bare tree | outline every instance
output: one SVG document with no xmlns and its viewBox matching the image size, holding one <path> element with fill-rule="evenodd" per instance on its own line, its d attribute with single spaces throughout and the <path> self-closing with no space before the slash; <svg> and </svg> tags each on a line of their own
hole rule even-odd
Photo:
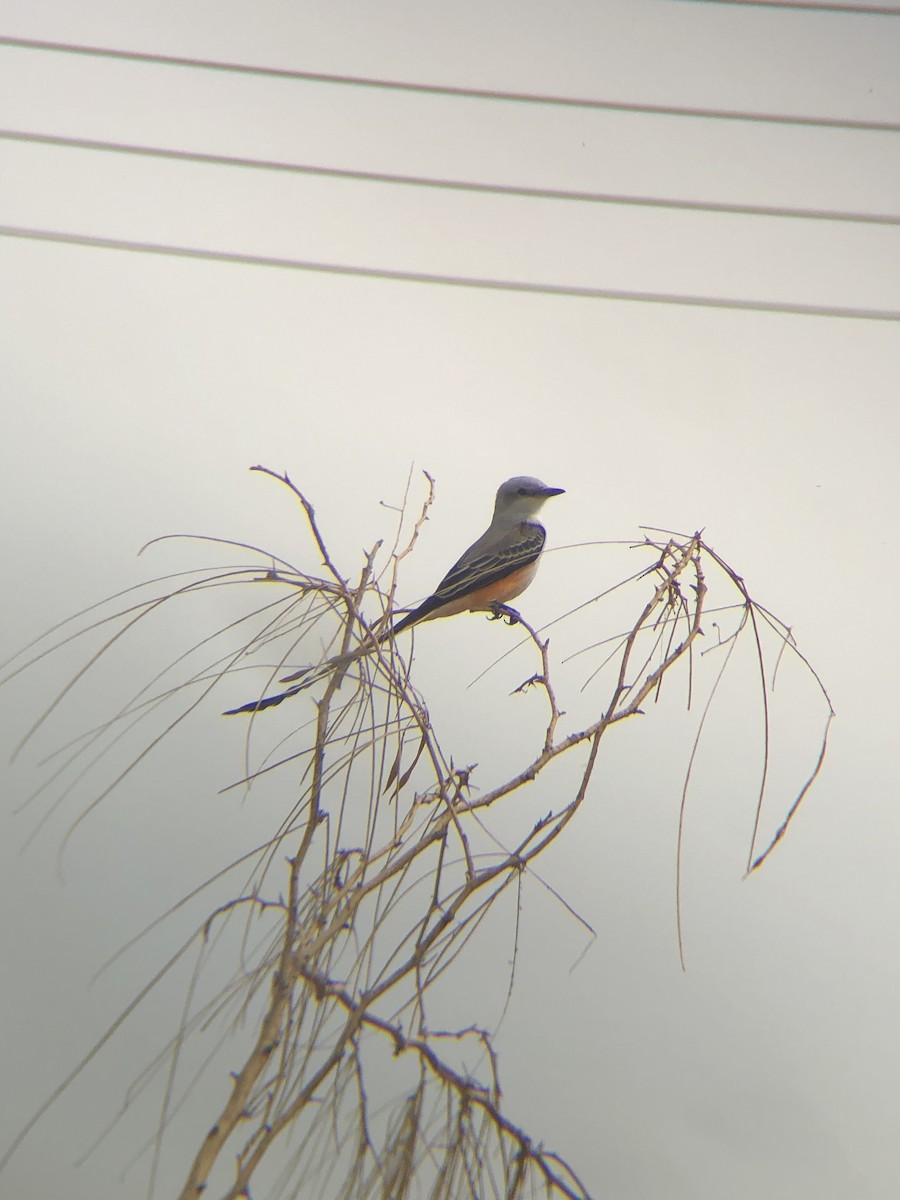
<svg viewBox="0 0 900 1200">
<path fill-rule="evenodd" d="M 285 477 L 279 477 L 299 503 L 322 572 L 316 575 L 245 545 L 252 562 L 170 579 L 163 590 L 87 620 L 14 664 L 6 679 L 87 630 L 111 631 L 85 671 L 150 613 L 226 583 L 267 598 L 200 641 L 193 654 L 237 633 L 237 646 L 171 684 L 167 668 L 72 749 L 58 770 L 82 771 L 128 728 L 174 702 L 178 710 L 93 800 L 96 805 L 226 677 L 276 650 L 259 695 L 268 694 L 299 651 L 319 640 L 325 651 L 291 692 L 309 688 L 315 712 L 283 755 L 276 749 L 245 772 L 244 787 L 291 764 L 290 810 L 279 827 L 231 866 L 245 871 L 244 884 L 204 918 L 169 966 L 193 948 L 198 960 L 178 1027 L 154 1063 L 167 1077 L 149 1174 L 152 1195 L 163 1139 L 179 1113 L 179 1073 L 190 1038 L 213 1025 L 223 1030 L 232 1073 L 187 1170 L 180 1200 L 216 1193 L 225 1200 L 247 1197 L 267 1169 L 266 1195 L 371 1198 L 589 1197 L 588 1187 L 568 1164 L 511 1121 L 503 1106 L 493 1034 L 475 1022 L 450 1030 L 433 1028 L 428 1019 L 434 992 L 458 968 L 463 949 L 485 932 L 486 918 L 503 894 L 519 889 L 547 847 L 563 835 L 589 793 L 601 743 L 656 698 L 665 678 L 681 666 L 693 682 L 708 604 L 709 573 L 732 594 L 717 612 L 732 625 L 711 649 L 719 660 L 697 728 L 694 751 L 716 686 L 740 638 L 750 637 L 758 657 L 762 695 L 768 692 L 765 640 L 802 661 L 788 629 L 752 600 L 743 581 L 700 536 L 645 534 L 634 549 L 645 557 L 625 585 L 637 593 L 630 627 L 612 635 L 607 628 L 592 646 L 605 687 L 589 721 L 563 735 L 548 638 L 522 621 L 533 664 L 521 687 L 542 692 L 547 716 L 539 743 L 527 748 L 515 774 L 482 792 L 473 787 L 472 769 L 451 763 L 397 644 L 377 638 L 391 611 L 398 570 L 413 548 L 432 499 L 432 484 L 404 545 L 375 546 L 352 581 L 333 562 L 308 499 Z M 503 845 L 486 824 L 487 816 L 564 760 L 581 763 L 548 812 Z M 197 982 L 216 943 L 233 956 L 228 981 L 201 1001 Z M 760 850 L 755 830 L 747 870 L 756 869 L 780 838 L 823 763 L 825 736 L 819 755 L 770 844 Z M 392 1104 L 373 1100 L 372 1061 L 385 1061 L 385 1048 L 398 1076 Z M 17 1137 L 5 1160 L 79 1071 L 75 1071 Z M 40 719 L 42 723 L 84 674 L 80 672 Z M 119 1022 L 77 1068 L 81 1070 L 119 1028 Z M 248 718 L 257 731 L 268 718 L 261 713 Z"/>
</svg>

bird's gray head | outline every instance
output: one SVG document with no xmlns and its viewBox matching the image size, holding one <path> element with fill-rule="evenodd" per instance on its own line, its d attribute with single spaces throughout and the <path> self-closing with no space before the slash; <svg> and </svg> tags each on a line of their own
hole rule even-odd
<svg viewBox="0 0 900 1200">
<path fill-rule="evenodd" d="M 506 522 L 523 521 L 534 517 L 545 501 L 551 497 L 563 493 L 564 489 L 546 486 L 540 479 L 528 476 L 518 476 L 510 479 L 501 484 L 497 492 L 494 512 L 494 521 L 500 519 Z"/>
</svg>

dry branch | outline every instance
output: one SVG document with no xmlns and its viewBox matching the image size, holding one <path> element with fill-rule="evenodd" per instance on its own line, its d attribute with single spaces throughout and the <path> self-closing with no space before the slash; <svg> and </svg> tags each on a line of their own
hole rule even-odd
<svg viewBox="0 0 900 1200">
<path fill-rule="evenodd" d="M 327 1163 L 333 1197 L 519 1197 L 531 1192 L 585 1200 L 590 1194 L 569 1166 L 542 1148 L 504 1113 L 491 1033 L 478 1028 L 434 1032 L 427 1023 L 430 994 L 508 888 L 518 889 L 541 855 L 566 829 L 589 794 L 601 743 L 622 722 L 638 715 L 682 661 L 692 663 L 706 612 L 708 568 L 713 565 L 738 594 L 736 631 L 753 630 L 764 684 L 761 623 L 774 630 L 781 650 L 794 648 L 788 631 L 752 601 L 743 580 L 697 535 L 641 542 L 655 559 L 629 584 L 642 590 L 635 622 L 612 640 L 612 678 L 590 721 L 563 734 L 549 640 L 524 621 L 532 672 L 518 690 L 540 688 L 547 699 L 544 733 L 514 775 L 479 793 L 472 786 L 472 771 L 449 762 L 397 646 L 373 639 L 372 626 L 390 610 L 399 565 L 413 548 L 433 498 L 432 482 L 405 545 L 399 526 L 386 565 L 379 568 L 380 543 L 367 555 L 355 587 L 347 582 L 330 555 L 311 504 L 288 477 L 258 467 L 281 482 L 299 503 L 325 577 L 278 560 L 193 579 L 89 626 L 112 629 L 89 667 L 149 613 L 215 582 L 267 589 L 264 606 L 202 639 L 203 650 L 260 620 L 257 630 L 174 686 L 163 671 L 139 692 L 70 753 L 63 766 L 80 771 L 85 750 L 182 697 L 182 710 L 137 755 L 139 761 L 223 680 L 274 644 L 280 648 L 266 687 L 323 628 L 331 654 L 307 668 L 319 691 L 313 720 L 298 731 L 302 748 L 279 762 L 304 760 L 301 777 L 291 779 L 291 813 L 264 843 L 238 860 L 256 864 L 252 878 L 233 901 L 218 905 L 197 930 L 197 944 L 207 945 L 244 912 L 252 911 L 260 929 L 247 923 L 240 952 L 252 966 L 183 1022 L 184 1033 L 231 1012 L 255 1024 L 248 1046 L 234 1039 L 232 1082 L 196 1151 L 179 1197 L 192 1200 L 216 1187 L 225 1200 L 249 1195 L 256 1174 L 291 1134 L 296 1149 L 283 1176 L 282 1194 L 291 1195 Z M 582 745 L 589 748 L 572 792 L 520 832 L 513 847 L 480 851 L 490 809 L 531 784 Z M 418 1065 L 416 1088 L 397 1104 L 394 1122 L 379 1135 L 371 1126 L 366 1063 L 377 1044 Z M 452 1062 L 453 1047 L 475 1038 L 487 1075 L 473 1078 Z M 249 723 L 246 785 L 271 774 L 278 762 L 250 766 L 249 744 L 270 718 L 255 715 Z M 755 869 L 779 840 L 821 766 L 821 756 L 768 849 L 752 862 Z M 92 802 L 99 805 L 128 775 L 128 766 Z M 230 1186 L 218 1181 L 227 1154 L 235 1164 Z M 80 672 L 46 711 L 43 721 L 82 676 Z M 270 601 L 271 588 L 283 589 L 284 600 Z M 182 1035 L 173 1047 L 173 1079 Z M 159 1129 L 168 1124 L 168 1098 Z"/>
</svg>

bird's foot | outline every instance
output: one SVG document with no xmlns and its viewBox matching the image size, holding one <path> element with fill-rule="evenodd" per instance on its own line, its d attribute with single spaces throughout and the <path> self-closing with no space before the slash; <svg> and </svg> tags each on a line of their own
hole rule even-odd
<svg viewBox="0 0 900 1200">
<path fill-rule="evenodd" d="M 495 601 L 490 604 L 490 613 L 489 620 L 498 620 L 505 617 L 509 626 L 517 625 L 521 620 L 520 614 L 514 609 L 504 604 Z"/>
</svg>

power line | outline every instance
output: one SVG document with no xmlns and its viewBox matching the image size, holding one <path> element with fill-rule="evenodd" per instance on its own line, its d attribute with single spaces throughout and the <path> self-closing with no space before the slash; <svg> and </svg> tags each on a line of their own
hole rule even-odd
<svg viewBox="0 0 900 1200">
<path fill-rule="evenodd" d="M 0 225 L 0 236 L 24 240 L 215 262 L 354 277 L 482 290 L 592 299 L 862 320 L 900 322 L 900 310 L 890 310 L 692 295 L 484 278 L 266 256 L 21 227 Z"/>
<path fill-rule="evenodd" d="M 840 210 L 745 204 L 530 186 L 492 183 L 343 168 L 200 152 L 14 130 L 0 129 L 0 140 L 81 150 L 115 153 L 179 162 L 277 172 L 352 181 L 557 201 L 583 202 L 695 212 L 856 223 L 889 226 L 900 226 L 900 216 L 891 214 L 871 214 Z"/>
<path fill-rule="evenodd" d="M 513 103 L 648 115 L 861 131 L 889 133 L 900 133 L 900 123 L 835 117 L 823 117 L 604 100 L 546 94 L 399 81 L 371 77 L 296 70 L 189 57 L 122 50 L 79 44 L 0 36 L 0 46 L 147 64 L 206 70 L 264 78 L 363 88 L 460 99 L 499 101 Z"/>
<path fill-rule="evenodd" d="M 895 6 L 875 5 L 832 4 L 814 0 L 701 0 L 702 3 L 724 5 L 736 7 L 756 7 L 774 9 L 809 11 L 817 13 L 831 12 L 846 15 L 881 16 L 900 16 L 900 8 Z"/>
</svg>

